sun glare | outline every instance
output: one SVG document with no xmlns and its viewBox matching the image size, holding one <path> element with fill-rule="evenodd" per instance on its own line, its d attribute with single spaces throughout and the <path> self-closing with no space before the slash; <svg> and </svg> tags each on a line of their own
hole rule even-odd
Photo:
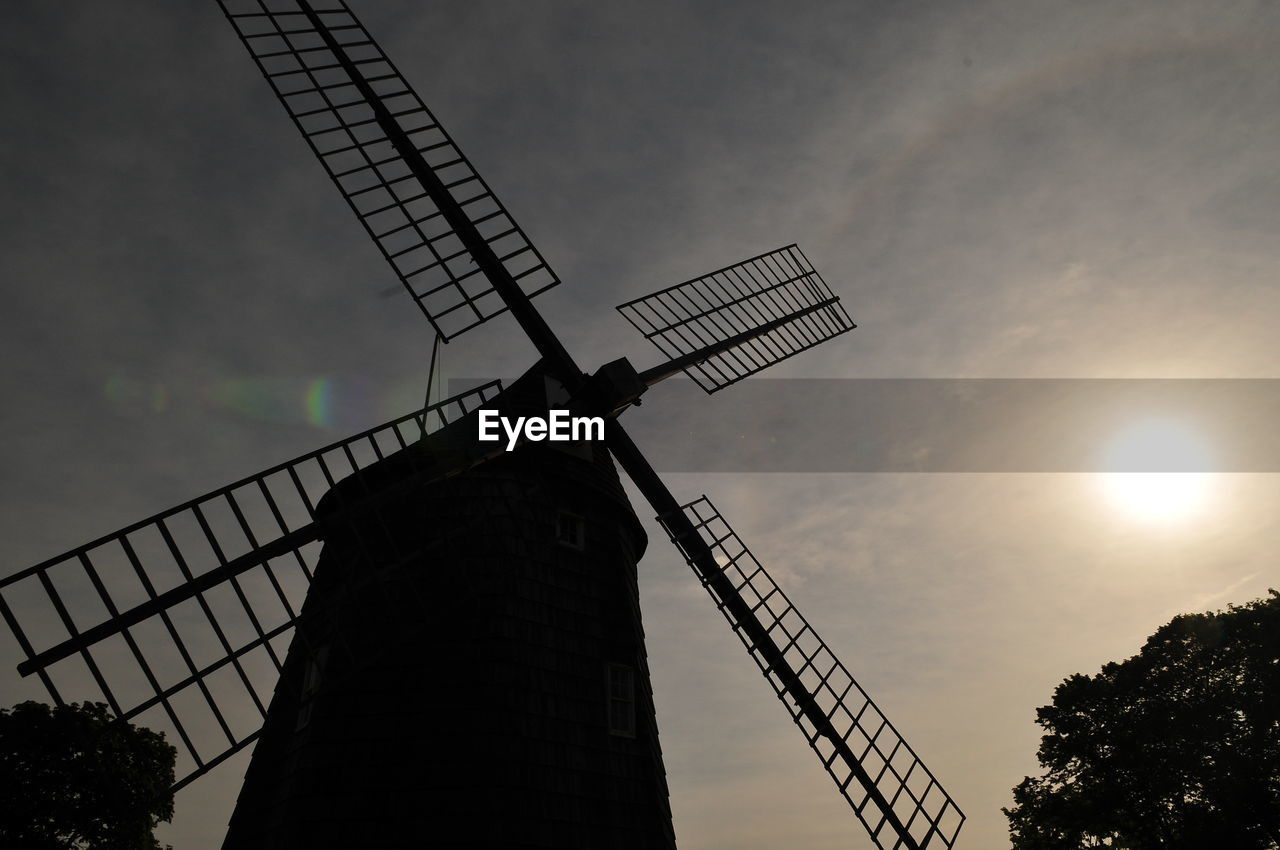
<svg viewBox="0 0 1280 850">
<path fill-rule="evenodd" d="M 1180 423 L 1168 420 L 1148 420 L 1137 423 L 1118 434 L 1107 449 L 1104 461 L 1107 472 L 1101 475 L 1101 483 L 1110 503 L 1128 516 L 1152 524 L 1172 524 L 1192 518 L 1207 508 L 1214 485 L 1210 454 L 1202 439 L 1193 431 Z"/>
</svg>

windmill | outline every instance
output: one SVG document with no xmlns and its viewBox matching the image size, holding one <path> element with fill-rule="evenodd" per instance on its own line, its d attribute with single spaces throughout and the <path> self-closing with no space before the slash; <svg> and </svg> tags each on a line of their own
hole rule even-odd
<svg viewBox="0 0 1280 850">
<path fill-rule="evenodd" d="M 522 838 L 549 846 L 674 847 L 635 588 L 635 566 L 646 543 L 618 482 L 613 460 L 633 481 L 879 847 L 952 847 L 964 818 L 950 797 L 705 496 L 684 505 L 672 495 L 617 420 L 650 386 L 683 372 L 711 394 L 854 327 L 804 253 L 790 245 L 624 304 L 618 309 L 667 359 L 649 370 L 619 359 L 587 374 L 578 367 L 530 299 L 559 283 L 551 268 L 343 2 L 220 0 L 220 5 L 304 137 L 439 338 L 447 341 L 509 311 L 538 351 L 539 361 L 508 388 L 491 382 L 199 497 L 0 581 L 0 610 L 26 656 L 19 671 L 39 678 L 57 703 L 86 677 L 122 719 L 161 716 L 189 763 L 180 788 L 252 745 L 255 751 L 225 846 L 350 846 L 376 824 L 390 844 L 427 803 L 440 844 L 461 838 L 510 847 L 501 821 L 518 822 Z M 515 451 L 475 438 L 482 409 L 511 418 L 548 416 L 554 408 L 603 423 L 603 440 L 555 444 L 530 437 Z M 391 771 L 390 783 L 353 802 L 366 780 Z M 265 685 L 255 671 L 264 660 L 279 678 Z M 289 591 L 299 581 L 310 587 L 301 605 Z M 446 835 L 448 815 L 459 815 L 458 836 Z"/>
</svg>

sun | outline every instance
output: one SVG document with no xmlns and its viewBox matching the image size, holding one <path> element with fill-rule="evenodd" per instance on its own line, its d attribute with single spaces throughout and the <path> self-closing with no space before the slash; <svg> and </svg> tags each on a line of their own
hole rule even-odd
<svg viewBox="0 0 1280 850">
<path fill-rule="evenodd" d="M 1186 521 L 1202 513 L 1209 506 L 1216 477 L 1210 472 L 1211 456 L 1205 443 L 1194 430 L 1175 420 L 1153 419 L 1135 423 L 1117 435 L 1107 448 L 1104 458 L 1105 473 L 1100 476 L 1101 485 L 1110 503 L 1123 514 L 1148 524 L 1168 525 Z"/>
</svg>

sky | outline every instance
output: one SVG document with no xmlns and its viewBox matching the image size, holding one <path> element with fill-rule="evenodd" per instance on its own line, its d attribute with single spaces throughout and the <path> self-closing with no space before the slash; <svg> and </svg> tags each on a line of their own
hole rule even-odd
<svg viewBox="0 0 1280 850">
<path fill-rule="evenodd" d="M 1280 542 L 1275 458 L 1262 450 L 1191 486 L 1181 514 L 1166 485 L 1120 493 L 1091 467 L 1137 431 L 1144 446 L 1171 430 L 1209 465 L 1271 428 L 1268 403 L 1252 406 L 1226 431 L 1212 424 L 1221 406 L 1179 378 L 1266 394 L 1275 375 L 1280 208 L 1280 8 L 1261 2 L 542 2 L 351 2 L 355 10 L 565 282 L 536 300 L 578 362 L 590 367 L 624 355 L 642 369 L 658 361 L 612 305 L 796 241 L 853 315 L 859 329 L 769 370 L 785 394 L 743 389 L 749 404 L 658 386 L 627 422 L 679 498 L 708 494 L 969 815 L 958 848 L 1005 847 L 1010 788 L 1036 769 L 1036 712 L 1063 678 L 1133 654 L 1171 616 L 1255 599 L 1276 583 L 1273 553 Z M 17 3 L 0 34 L 1 172 L 0 568 L 10 573 L 166 507 L 413 409 L 423 395 L 432 335 L 285 116 L 214 2 Z M 649 655 L 678 839 L 684 850 L 869 847 L 868 839 L 678 555 L 649 521 L 650 549 L 639 570 Z M 1119 390 L 1131 403 L 1089 420 L 1091 394 L 1048 421 L 1007 416 L 1001 394 L 938 448 L 951 417 L 915 398 L 903 407 L 929 420 L 912 452 L 851 459 L 830 435 L 864 431 L 908 378 L 954 387 L 953 379 L 1072 379 L 1073 385 L 1159 379 L 1184 389 L 1159 399 Z M 161 839 L 183 850 L 218 847 L 245 761 L 239 758 L 183 791 Z M 447 378 L 514 377 L 534 358 L 507 317 L 460 336 L 443 353 Z M 765 464 L 730 454 L 743 441 L 794 448 L 833 445 L 827 465 Z M 1069 463 L 1010 462 L 999 448 L 1056 443 L 1076 434 Z M 4 703 L 42 696 L 36 682 L 17 677 L 8 636 L 0 640 Z M 932 459 L 972 440 L 988 447 L 961 471 Z M 323 386 L 329 406 L 306 406 Z"/>
</svg>

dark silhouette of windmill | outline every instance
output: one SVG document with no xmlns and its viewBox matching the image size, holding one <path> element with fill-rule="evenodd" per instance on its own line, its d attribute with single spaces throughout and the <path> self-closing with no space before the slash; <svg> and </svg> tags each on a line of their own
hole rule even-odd
<svg viewBox="0 0 1280 850">
<path fill-rule="evenodd" d="M 879 848 L 951 848 L 965 818 L 939 783 L 705 497 L 683 505 L 669 491 L 617 420 L 651 385 L 683 371 L 710 394 L 855 326 L 800 250 L 790 245 L 625 304 L 618 308 L 669 360 L 639 372 L 624 358 L 584 374 L 530 300 L 560 281 L 344 2 L 218 0 L 300 131 L 419 307 L 445 341 L 509 311 L 535 346 L 540 360 L 508 388 L 491 382 L 148 518 L 0 581 L 0 610 L 27 657 L 18 670 L 40 678 L 54 700 L 90 679 L 119 716 L 164 727 L 177 737 L 188 767 L 179 788 L 255 743 L 224 847 L 463 847 L 649 848 L 675 847 L 638 606 L 636 565 L 647 543 L 614 469 L 615 460 L 644 496 Z M 541 441 L 533 432 L 514 450 L 476 438 L 482 408 L 509 418 L 550 416 L 553 409 L 604 422 L 603 440 Z"/>
</svg>

